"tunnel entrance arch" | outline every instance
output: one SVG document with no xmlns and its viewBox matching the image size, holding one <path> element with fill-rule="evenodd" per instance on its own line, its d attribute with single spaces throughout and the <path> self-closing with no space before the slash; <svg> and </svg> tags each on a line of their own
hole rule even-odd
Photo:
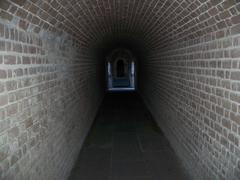
<svg viewBox="0 0 240 180">
<path fill-rule="evenodd" d="M 126 49 L 118 48 L 108 55 L 106 59 L 107 73 L 107 83 L 108 89 L 109 91 L 120 90 L 131 90 L 129 91 L 135 90 L 136 86 L 135 81 L 136 83 L 136 76 L 135 59 L 131 52 L 130 51 Z"/>
</svg>

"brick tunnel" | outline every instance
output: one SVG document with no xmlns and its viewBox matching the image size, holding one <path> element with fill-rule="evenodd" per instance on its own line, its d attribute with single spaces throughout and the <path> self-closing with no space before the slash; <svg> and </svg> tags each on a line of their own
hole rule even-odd
<svg viewBox="0 0 240 180">
<path fill-rule="evenodd" d="M 127 179 L 166 180 L 192 179 L 197 180 L 240 180 L 240 0 L 0 0 L 0 180 L 63 180 L 67 179 L 98 180 L 123 180 Z M 134 92 L 109 92 L 107 80 L 108 57 L 118 58 L 119 53 L 109 56 L 117 49 L 123 49 L 134 57 L 136 73 L 134 77 Z M 130 66 L 122 60 L 117 71 L 117 76 L 122 77 Z M 127 81 L 119 81 L 114 85 L 123 86 Z M 126 53 L 119 58 L 127 57 Z"/>
</svg>

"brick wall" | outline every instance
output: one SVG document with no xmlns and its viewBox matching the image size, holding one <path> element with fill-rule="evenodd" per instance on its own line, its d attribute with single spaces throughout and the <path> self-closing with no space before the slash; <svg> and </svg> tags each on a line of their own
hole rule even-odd
<svg viewBox="0 0 240 180">
<path fill-rule="evenodd" d="M 0 110 L 0 179 L 15 179 L 34 180 L 41 179 L 58 180 L 67 178 L 72 168 L 77 157 L 83 141 L 94 118 L 103 94 L 101 83 L 102 81 L 100 73 L 101 69 L 100 63 L 92 60 L 93 57 L 70 35 L 64 32 L 59 33 L 42 28 L 36 33 L 34 28 L 29 24 L 27 28 L 21 22 L 20 16 L 30 16 L 29 12 L 25 11 L 16 4 L 8 4 L 2 0 L 0 8 L 11 9 L 18 7 L 13 14 L 4 14 L 8 12 L 0 9 Z M 15 1 L 20 4 L 23 1 Z"/>
<path fill-rule="evenodd" d="M 20 179 L 65 179 L 73 164 L 85 135 L 91 123 L 103 94 L 103 77 L 102 61 L 93 56 L 94 49 L 110 49 L 102 46 L 106 40 L 111 45 L 117 38 L 132 41 L 139 46 L 137 55 L 144 55 L 138 63 L 139 71 L 139 91 L 157 121 L 169 139 L 171 143 L 191 175 L 195 179 L 237 179 L 240 175 L 240 122 L 239 118 L 240 90 L 240 62 L 240 0 L 80 0 L 0 0 L 0 7 L 0 177 L 6 179 L 12 175 Z"/>
<path fill-rule="evenodd" d="M 159 39 L 158 48 L 154 49 L 145 61 L 141 62 L 140 92 L 153 115 L 165 133 L 193 179 L 211 180 L 216 179 L 238 180 L 240 176 L 240 64 L 240 4 L 235 1 L 220 1 L 208 1 L 197 6 L 190 3 L 185 13 L 187 17 L 176 16 L 177 21 L 163 21 L 163 26 L 159 31 Z M 166 13 L 171 15 L 171 7 Z M 199 9 L 196 12 L 193 8 Z"/>
</svg>

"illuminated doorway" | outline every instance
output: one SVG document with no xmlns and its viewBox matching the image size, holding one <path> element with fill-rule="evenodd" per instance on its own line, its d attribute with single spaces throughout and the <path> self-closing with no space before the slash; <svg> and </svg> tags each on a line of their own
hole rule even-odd
<svg viewBox="0 0 240 180">
<path fill-rule="evenodd" d="M 129 51 L 124 49 L 117 49 L 110 54 L 107 59 L 107 74 L 108 90 L 111 91 L 119 91 L 121 90 L 126 91 L 130 91 L 135 90 L 136 86 L 136 76 L 135 59 Z"/>
</svg>

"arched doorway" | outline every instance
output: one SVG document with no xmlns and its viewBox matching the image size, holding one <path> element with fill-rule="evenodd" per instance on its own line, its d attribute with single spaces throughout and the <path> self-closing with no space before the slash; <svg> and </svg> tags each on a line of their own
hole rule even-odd
<svg viewBox="0 0 240 180">
<path fill-rule="evenodd" d="M 107 73 L 106 71 L 107 76 L 108 90 L 112 91 L 117 90 L 117 91 L 122 90 L 135 90 L 135 86 L 136 80 L 135 81 L 136 76 L 135 67 L 135 59 L 132 55 L 130 51 L 123 49 L 120 48 L 115 50 L 108 56 L 107 57 L 106 65 Z"/>
<path fill-rule="evenodd" d="M 121 59 L 117 61 L 117 68 L 116 66 L 117 70 L 117 77 L 121 78 L 125 76 L 125 74 L 124 61 Z"/>
</svg>

